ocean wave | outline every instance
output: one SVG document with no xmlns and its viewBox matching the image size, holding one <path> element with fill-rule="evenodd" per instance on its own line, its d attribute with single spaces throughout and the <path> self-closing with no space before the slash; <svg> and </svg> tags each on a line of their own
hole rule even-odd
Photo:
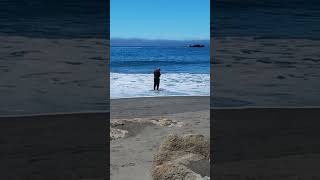
<svg viewBox="0 0 320 180">
<path fill-rule="evenodd" d="M 110 73 L 110 91 L 111 99 L 123 98 L 142 97 L 165 96 L 210 96 L 210 74 L 202 74 L 180 73 L 168 73 L 162 74 L 161 78 L 160 87 L 160 91 L 153 91 L 153 74 L 137 74 L 115 73 Z"/>
</svg>

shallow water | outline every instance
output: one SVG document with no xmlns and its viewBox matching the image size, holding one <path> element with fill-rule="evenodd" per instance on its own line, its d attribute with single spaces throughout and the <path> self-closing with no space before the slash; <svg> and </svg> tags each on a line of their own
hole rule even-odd
<svg viewBox="0 0 320 180">
<path fill-rule="evenodd" d="M 110 91 L 111 99 L 123 98 L 138 97 L 166 96 L 210 96 L 210 74 L 201 74 L 179 73 L 167 73 L 162 75 L 160 82 L 160 87 L 159 91 L 153 91 L 153 74 L 133 74 L 115 73 L 111 73 L 110 80 Z"/>
</svg>

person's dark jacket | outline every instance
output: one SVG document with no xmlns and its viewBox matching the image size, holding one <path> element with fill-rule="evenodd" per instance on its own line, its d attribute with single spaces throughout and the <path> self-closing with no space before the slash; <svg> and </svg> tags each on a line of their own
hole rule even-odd
<svg viewBox="0 0 320 180">
<path fill-rule="evenodd" d="M 160 78 L 161 74 L 160 70 L 155 70 L 154 73 L 154 78 Z"/>
</svg>

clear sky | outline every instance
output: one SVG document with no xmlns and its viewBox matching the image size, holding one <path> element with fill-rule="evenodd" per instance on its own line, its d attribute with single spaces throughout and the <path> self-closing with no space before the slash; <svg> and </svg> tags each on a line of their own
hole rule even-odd
<svg viewBox="0 0 320 180">
<path fill-rule="evenodd" d="M 110 32 L 111 38 L 131 38 L 154 39 L 186 40 L 191 40 L 210 39 L 210 0 L 110 0 Z"/>
</svg>

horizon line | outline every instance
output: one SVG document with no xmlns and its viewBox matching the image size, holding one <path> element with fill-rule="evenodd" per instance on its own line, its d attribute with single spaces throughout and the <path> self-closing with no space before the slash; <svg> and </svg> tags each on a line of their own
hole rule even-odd
<svg viewBox="0 0 320 180">
<path fill-rule="evenodd" d="M 168 39 L 152 38 L 134 38 L 136 37 L 128 38 L 114 37 L 110 37 L 110 40 L 138 40 L 153 41 L 210 41 L 210 38 L 206 39 Z"/>
</svg>

